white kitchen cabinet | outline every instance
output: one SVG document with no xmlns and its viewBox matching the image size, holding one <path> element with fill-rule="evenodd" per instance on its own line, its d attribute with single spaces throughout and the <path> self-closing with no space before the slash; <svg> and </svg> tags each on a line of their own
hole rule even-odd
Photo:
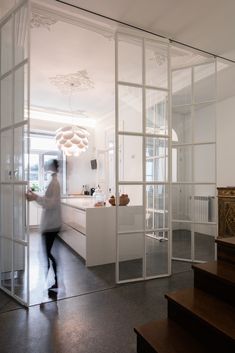
<svg viewBox="0 0 235 353">
<path fill-rule="evenodd" d="M 42 208 L 35 202 L 31 202 L 29 205 L 29 223 L 30 227 L 39 227 L 41 220 Z"/>
</svg>

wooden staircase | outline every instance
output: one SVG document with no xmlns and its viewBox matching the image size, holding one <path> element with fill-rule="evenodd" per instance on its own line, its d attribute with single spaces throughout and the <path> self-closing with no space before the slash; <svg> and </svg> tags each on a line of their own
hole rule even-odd
<svg viewBox="0 0 235 353">
<path fill-rule="evenodd" d="M 137 335 L 137 353 L 144 353 L 235 353 L 235 237 L 221 238 L 216 239 L 219 260 L 203 264 L 193 265 L 194 275 L 194 288 L 185 289 L 165 295 L 168 301 L 168 318 L 165 320 L 152 322 L 134 329 Z"/>
</svg>

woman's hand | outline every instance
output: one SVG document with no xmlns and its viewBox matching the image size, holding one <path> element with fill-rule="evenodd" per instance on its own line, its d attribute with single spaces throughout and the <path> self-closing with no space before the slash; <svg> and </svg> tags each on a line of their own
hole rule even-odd
<svg viewBox="0 0 235 353">
<path fill-rule="evenodd" d="M 29 201 L 36 201 L 37 197 L 37 194 L 31 191 L 28 191 L 26 194 L 26 199 Z"/>
</svg>

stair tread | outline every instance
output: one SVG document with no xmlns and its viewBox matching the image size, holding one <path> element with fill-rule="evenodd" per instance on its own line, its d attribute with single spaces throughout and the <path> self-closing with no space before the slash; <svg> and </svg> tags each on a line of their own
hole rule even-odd
<svg viewBox="0 0 235 353">
<path fill-rule="evenodd" d="M 235 249 L 235 236 L 231 237 L 219 237 L 215 239 L 215 242 L 218 244 L 225 245 L 231 247 Z"/>
<path fill-rule="evenodd" d="M 208 273 L 211 275 L 218 277 L 219 279 L 230 283 L 230 284 L 235 286 L 235 265 L 233 264 L 220 261 L 211 261 L 213 262 L 209 262 L 201 264 L 193 265 L 193 269 L 203 271 Z"/>
<path fill-rule="evenodd" d="M 188 332 L 179 325 L 170 319 L 164 320 L 151 322 L 141 326 L 134 329 L 135 332 L 147 341 L 150 346 L 158 353 L 199 353 L 209 353 L 209 351 Z"/>
<path fill-rule="evenodd" d="M 170 301 L 172 301 L 189 311 L 194 315 L 212 327 L 216 330 L 235 340 L 235 307 L 234 307 L 199 289 L 195 288 L 188 288 L 172 293 L 166 294 L 166 298 Z"/>
</svg>

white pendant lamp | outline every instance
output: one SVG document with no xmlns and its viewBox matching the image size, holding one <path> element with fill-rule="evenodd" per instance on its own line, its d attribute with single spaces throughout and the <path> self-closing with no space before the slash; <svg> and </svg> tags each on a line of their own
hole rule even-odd
<svg viewBox="0 0 235 353">
<path fill-rule="evenodd" d="M 89 134 L 87 130 L 81 127 L 77 126 L 66 126 L 62 128 L 61 128 L 56 131 L 56 142 L 59 149 L 63 151 L 66 155 L 67 156 L 77 156 L 82 152 L 86 151 L 88 147 L 88 136 Z"/>
</svg>

